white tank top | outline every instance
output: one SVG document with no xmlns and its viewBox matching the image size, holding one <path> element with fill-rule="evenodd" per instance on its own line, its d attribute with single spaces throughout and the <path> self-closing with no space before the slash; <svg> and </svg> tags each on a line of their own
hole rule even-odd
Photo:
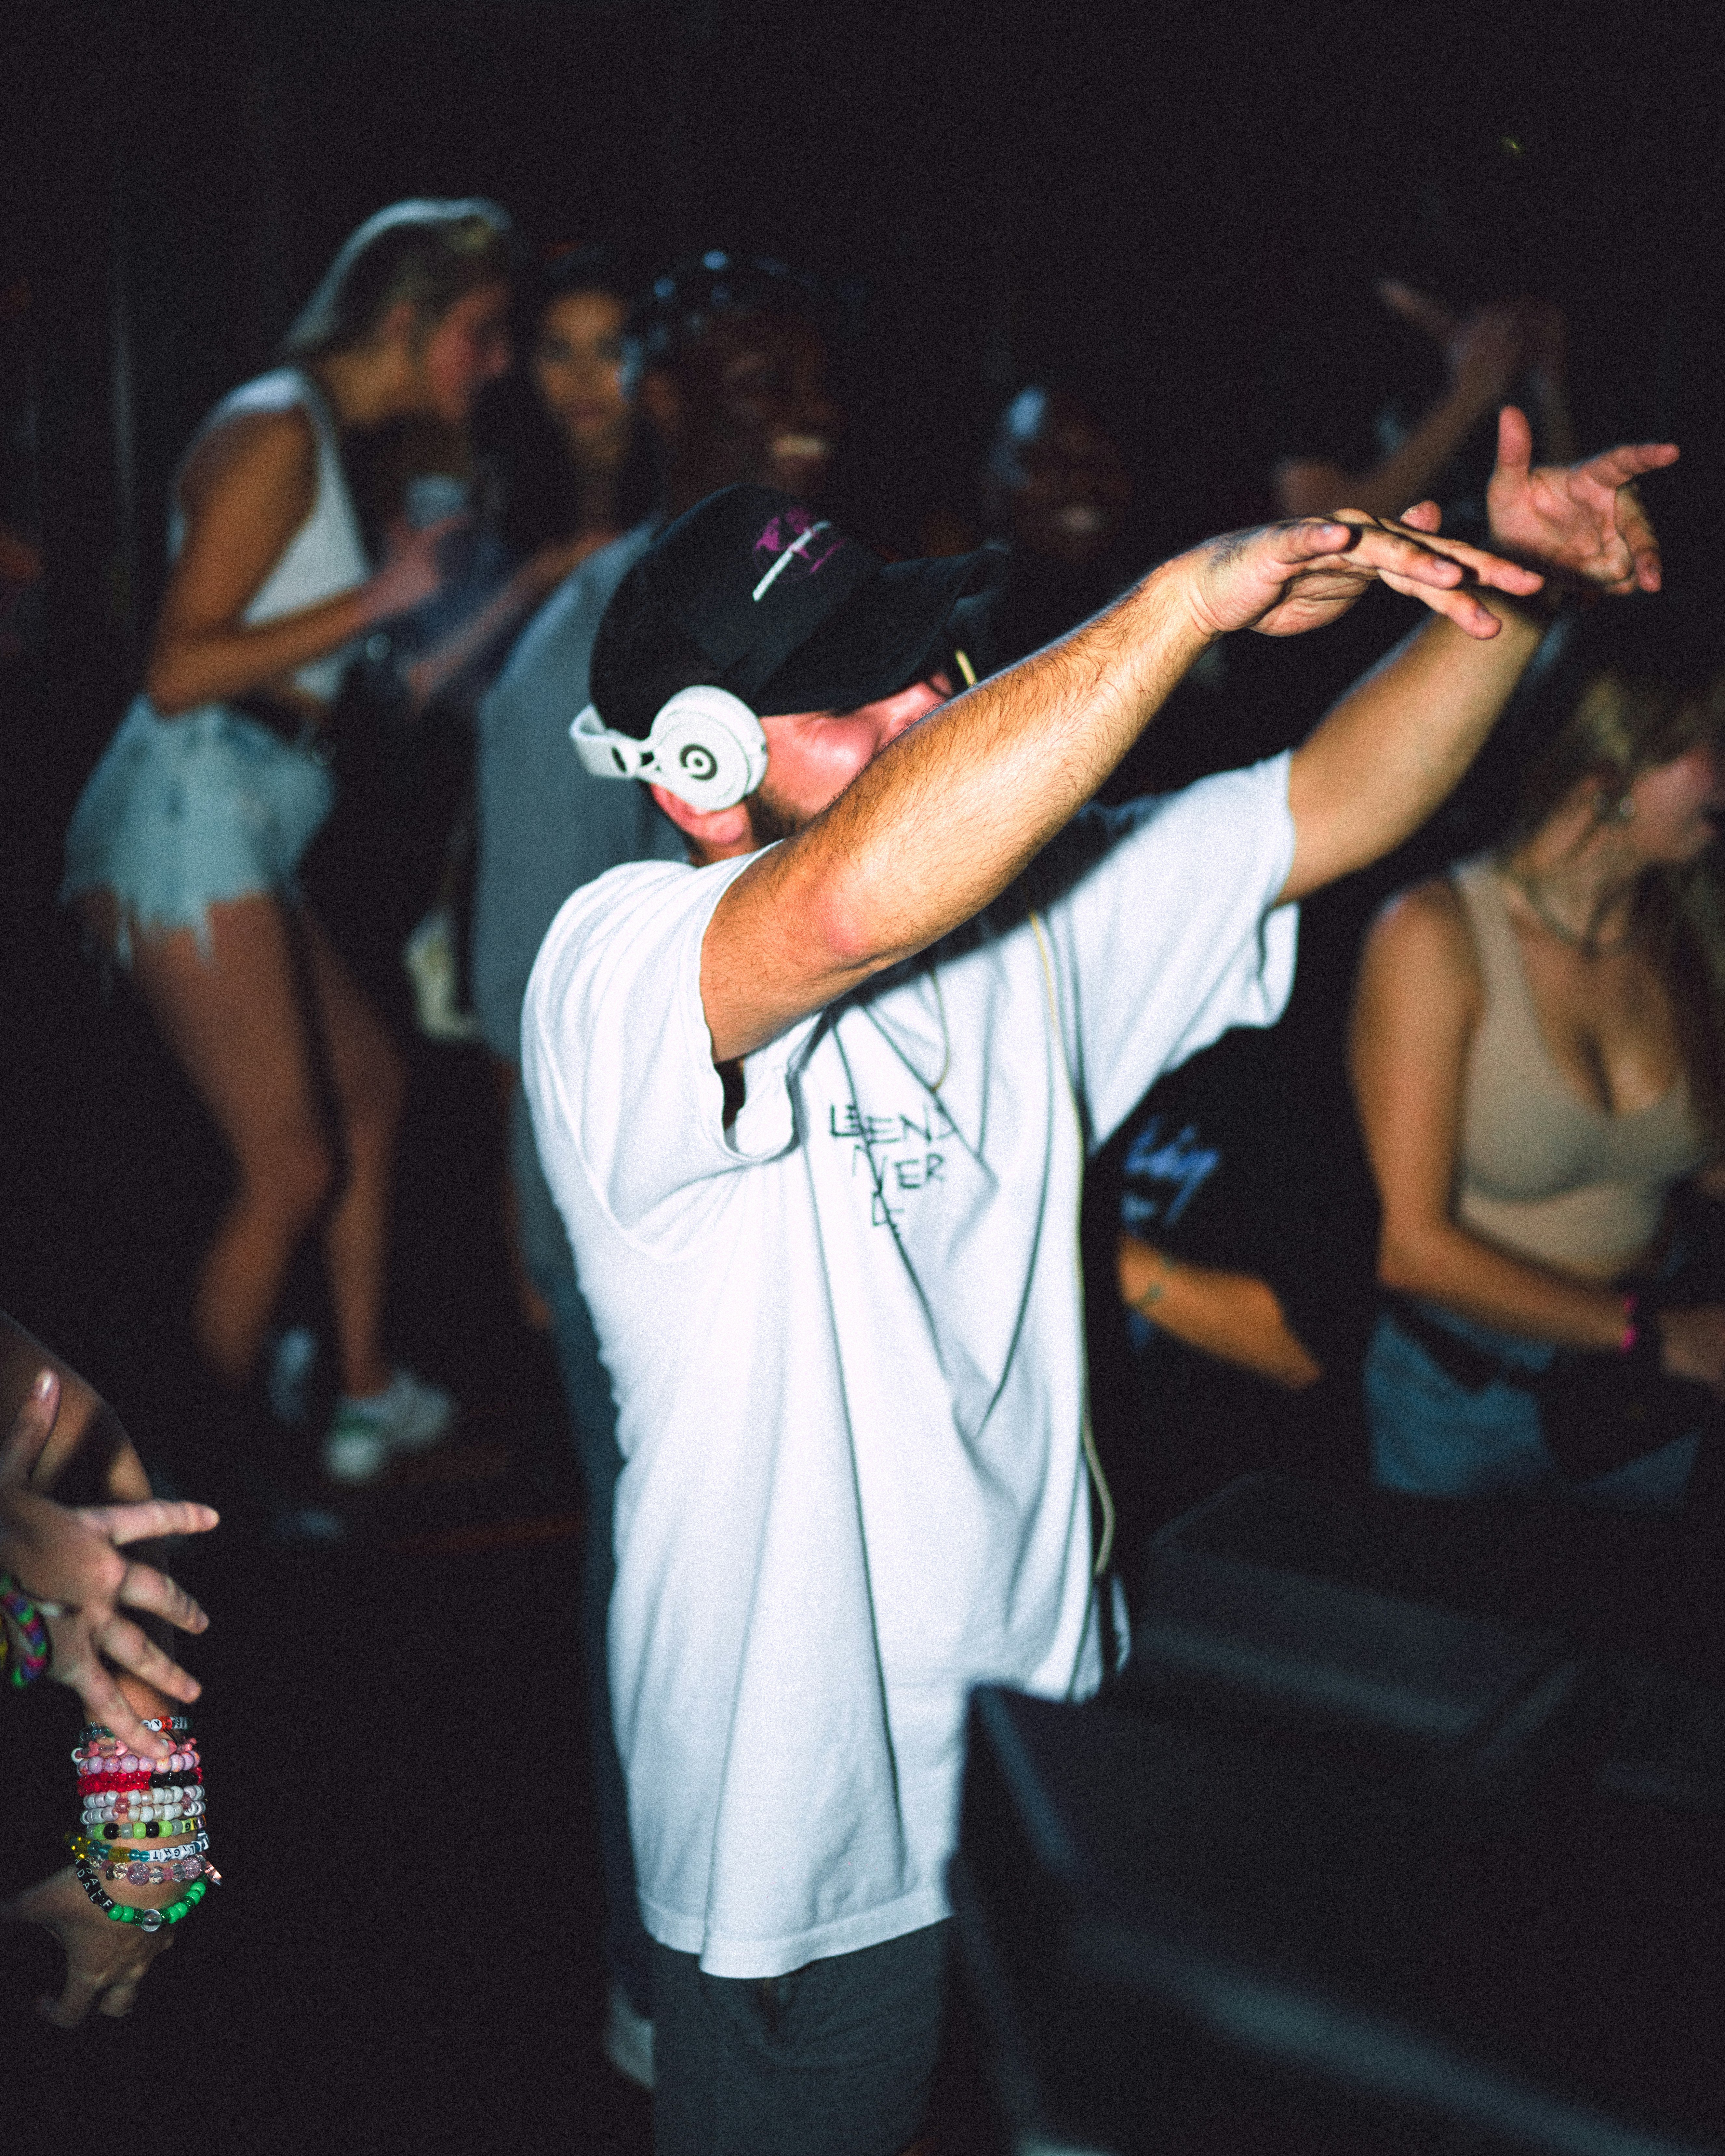
<svg viewBox="0 0 1725 2156">
<path fill-rule="evenodd" d="M 372 572 L 340 459 L 336 431 L 325 401 L 311 377 L 294 368 L 280 368 L 239 388 L 220 403 L 199 428 L 193 446 L 215 427 L 239 414 L 304 408 L 311 422 L 316 443 L 316 492 L 309 513 L 243 613 L 247 624 L 267 622 L 347 591 L 365 582 Z M 292 677 L 296 687 L 323 703 L 332 701 L 357 647 L 351 643 L 297 669 Z M 169 558 L 177 558 L 183 542 L 184 521 L 176 486 L 168 533 Z"/>
</svg>

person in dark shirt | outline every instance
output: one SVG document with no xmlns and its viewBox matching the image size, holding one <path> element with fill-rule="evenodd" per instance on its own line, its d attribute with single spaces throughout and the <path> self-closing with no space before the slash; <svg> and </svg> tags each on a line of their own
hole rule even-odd
<svg viewBox="0 0 1725 2156">
<path fill-rule="evenodd" d="M 1302 973 L 1288 1016 L 1276 1030 L 1235 1030 L 1158 1083 L 1105 1154 L 1100 1196 L 1089 1224 L 1092 1271 L 1117 1291 L 1092 1297 L 1096 1430 L 1119 1504 L 1121 1552 L 1128 1577 L 1136 1548 L 1150 1532 L 1244 1473 L 1270 1469 L 1337 1479 L 1363 1476 L 1364 1439 L 1358 1399 L 1359 1364 L 1370 1320 L 1376 1206 L 1333 1044 L 1317 1037 L 1318 1004 Z"/>
</svg>

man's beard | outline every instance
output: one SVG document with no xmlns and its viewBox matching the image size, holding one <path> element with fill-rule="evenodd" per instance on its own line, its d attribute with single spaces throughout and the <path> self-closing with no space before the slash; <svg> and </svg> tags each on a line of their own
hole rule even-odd
<svg viewBox="0 0 1725 2156">
<path fill-rule="evenodd" d="M 744 804 L 749 814 L 752 831 L 757 844 L 762 847 L 793 837 L 807 826 L 809 819 L 800 817 L 773 798 L 765 784 L 747 798 Z"/>
</svg>

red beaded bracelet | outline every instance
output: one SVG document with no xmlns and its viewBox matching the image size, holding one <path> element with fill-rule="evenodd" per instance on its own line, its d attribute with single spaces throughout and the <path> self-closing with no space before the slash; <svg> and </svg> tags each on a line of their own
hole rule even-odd
<svg viewBox="0 0 1725 2156">
<path fill-rule="evenodd" d="M 80 1782 L 78 1793 L 80 1799 L 86 1800 L 104 1796 L 129 1794 L 170 1794 L 174 1789 L 202 1786 L 202 1773 L 183 1770 L 172 1777 L 156 1781 L 148 1777 L 92 1778 Z"/>
</svg>

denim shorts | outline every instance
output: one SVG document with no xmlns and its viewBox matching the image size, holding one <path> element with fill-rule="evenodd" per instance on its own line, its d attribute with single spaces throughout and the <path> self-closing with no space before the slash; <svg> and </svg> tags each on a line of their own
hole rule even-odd
<svg viewBox="0 0 1725 2156">
<path fill-rule="evenodd" d="M 1686 1436 L 1584 1483 L 1564 1476 L 1543 1442 L 1538 1402 L 1530 1390 L 1506 1375 L 1474 1390 L 1464 1386 L 1386 1313 L 1379 1318 L 1366 1355 L 1363 1376 L 1371 1442 L 1372 1480 L 1378 1487 L 1453 1497 L 1517 1493 L 1566 1497 L 1625 1509 L 1667 1511 L 1681 1506 L 1698 1448 L 1698 1436 Z M 1494 1331 L 1422 1301 L 1420 1313 L 1466 1343 L 1534 1376 L 1550 1365 L 1556 1352 L 1553 1347 Z"/>
<path fill-rule="evenodd" d="M 134 702 L 80 797 L 68 830 L 63 901 L 99 890 L 112 893 L 120 911 L 116 955 L 129 961 L 131 928 L 193 929 L 207 949 L 209 906 L 252 896 L 292 892 L 297 865 L 333 805 L 331 775 L 319 757 L 238 711 L 214 704 L 166 720 L 141 696 Z"/>
</svg>

